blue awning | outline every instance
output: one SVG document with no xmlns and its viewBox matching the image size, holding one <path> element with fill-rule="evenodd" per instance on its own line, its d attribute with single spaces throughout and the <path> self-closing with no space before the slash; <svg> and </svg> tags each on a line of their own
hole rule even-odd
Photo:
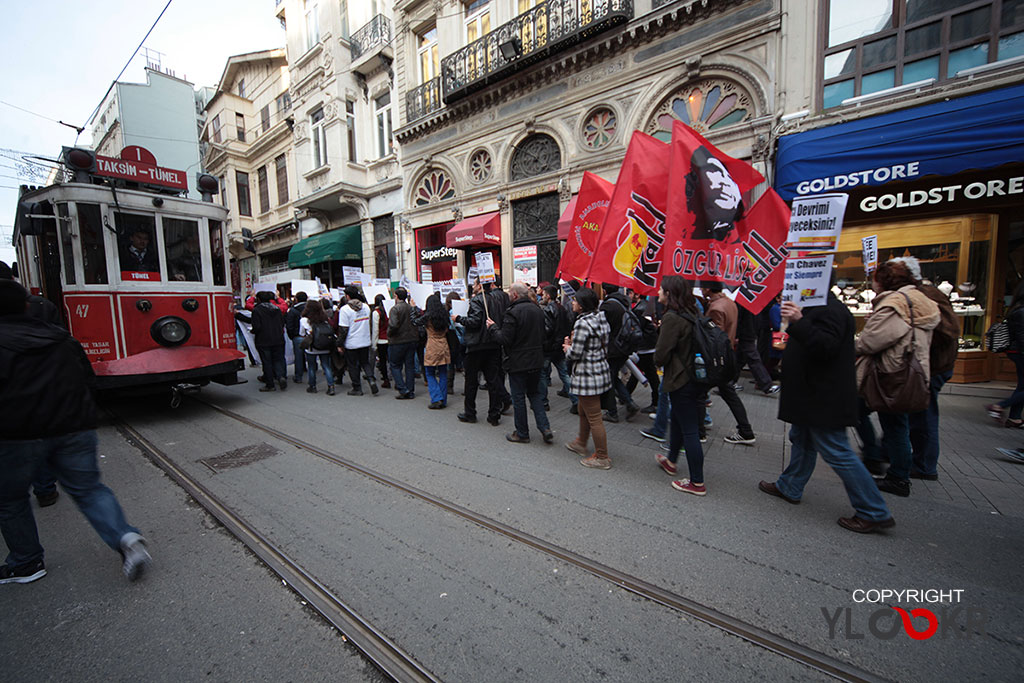
<svg viewBox="0 0 1024 683">
<path fill-rule="evenodd" d="M 1024 84 L 955 99 L 911 108 L 787 136 L 780 138 L 776 166 L 775 190 L 787 201 L 798 195 L 848 191 L 862 185 L 880 185 L 896 180 L 908 180 L 930 175 L 952 175 L 966 170 L 992 168 L 1007 163 L 1024 161 Z"/>
</svg>

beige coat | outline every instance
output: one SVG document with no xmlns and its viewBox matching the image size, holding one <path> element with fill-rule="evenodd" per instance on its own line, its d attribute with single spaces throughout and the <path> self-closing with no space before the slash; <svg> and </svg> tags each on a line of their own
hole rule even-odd
<svg viewBox="0 0 1024 683">
<path fill-rule="evenodd" d="M 939 324 L 941 318 L 937 304 L 910 284 L 894 292 L 882 292 L 873 301 L 873 311 L 867 319 L 864 328 L 854 344 L 859 357 L 873 356 L 881 362 L 881 370 L 894 373 L 902 367 L 904 354 L 911 344 L 911 334 L 915 345 L 915 354 L 926 375 L 930 378 L 929 353 L 933 331 Z M 866 370 L 866 364 L 858 357 L 857 370 L 857 382 L 860 387 Z M 910 325 L 910 309 L 907 303 L 908 297 L 913 308 L 914 327 L 912 332 Z"/>
</svg>

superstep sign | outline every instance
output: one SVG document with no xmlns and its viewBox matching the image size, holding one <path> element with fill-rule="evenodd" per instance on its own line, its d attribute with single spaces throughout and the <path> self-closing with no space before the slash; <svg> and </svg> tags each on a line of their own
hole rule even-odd
<svg viewBox="0 0 1024 683">
<path fill-rule="evenodd" d="M 184 191 L 188 190 L 187 178 L 184 171 L 160 167 L 156 165 L 156 160 L 153 154 L 144 148 L 137 146 L 129 146 L 122 150 L 120 158 L 114 158 L 96 155 L 96 175 L 118 178 L 140 183 Z"/>
</svg>

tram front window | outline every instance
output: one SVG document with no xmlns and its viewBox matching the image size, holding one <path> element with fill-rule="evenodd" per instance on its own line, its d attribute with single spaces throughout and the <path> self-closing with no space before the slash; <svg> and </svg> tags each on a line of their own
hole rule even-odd
<svg viewBox="0 0 1024 683">
<path fill-rule="evenodd" d="M 119 236 L 119 258 L 123 281 L 152 280 L 160 280 L 158 249 L 155 238 L 155 219 L 151 216 L 122 213 L 115 213 Z"/>
<path fill-rule="evenodd" d="M 102 220 L 99 206 L 94 204 L 77 203 L 76 207 L 78 216 L 83 262 L 85 284 L 108 284 L 107 269 Z"/>
<path fill-rule="evenodd" d="M 220 221 L 209 219 L 210 242 L 214 285 L 223 287 L 226 283 L 226 277 L 224 253 L 222 234 L 222 225 Z"/>
<path fill-rule="evenodd" d="M 166 263 L 169 280 L 197 282 L 203 280 L 203 265 L 200 250 L 200 243 L 198 223 L 194 221 L 170 218 L 162 218 L 166 251 Z"/>
</svg>

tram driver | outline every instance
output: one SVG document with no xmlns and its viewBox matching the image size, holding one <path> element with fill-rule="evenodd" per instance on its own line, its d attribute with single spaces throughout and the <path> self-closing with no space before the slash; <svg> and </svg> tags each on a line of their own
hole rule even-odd
<svg viewBox="0 0 1024 683">
<path fill-rule="evenodd" d="M 151 246 L 152 234 L 145 228 L 140 226 L 132 229 L 128 236 L 128 241 L 121 244 L 120 252 L 121 271 L 159 272 L 159 268 L 156 249 Z"/>
</svg>

